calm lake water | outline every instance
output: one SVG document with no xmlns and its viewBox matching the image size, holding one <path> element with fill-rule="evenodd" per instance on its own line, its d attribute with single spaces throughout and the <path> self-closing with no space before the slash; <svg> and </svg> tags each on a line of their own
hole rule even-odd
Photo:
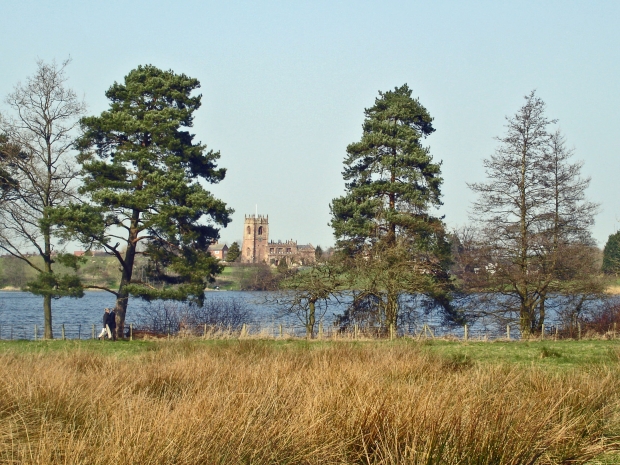
<svg viewBox="0 0 620 465">
<path fill-rule="evenodd" d="M 52 300 L 53 329 L 55 337 L 59 337 L 63 324 L 68 338 L 91 338 L 93 323 L 97 332 L 100 330 L 102 315 L 105 307 L 115 307 L 115 296 L 105 291 L 91 291 L 86 293 L 80 300 L 66 297 Z M 34 326 L 38 325 L 39 337 L 43 330 L 43 313 L 42 306 L 43 298 L 29 293 L 16 291 L 0 291 L 0 339 L 34 339 Z M 274 310 L 261 303 L 269 293 L 241 292 L 230 291 L 226 292 L 207 292 L 207 298 L 226 299 L 236 299 L 247 305 L 251 312 L 252 321 L 263 324 L 267 324 L 275 320 Z M 158 302 L 149 303 L 137 298 L 130 298 L 126 318 L 127 323 L 136 322 L 137 315 L 150 305 L 158 305 Z"/>
<path fill-rule="evenodd" d="M 89 291 L 82 299 L 62 298 L 53 300 L 52 307 L 54 337 L 60 337 L 63 324 L 67 337 L 86 339 L 92 337 L 93 324 L 97 333 L 100 329 L 103 308 L 115 306 L 115 296 L 107 292 Z M 35 324 L 37 328 L 37 336 L 41 337 L 43 330 L 42 298 L 26 292 L 10 291 L 0 291 L 0 339 L 33 339 L 35 335 Z M 302 324 L 295 316 L 288 315 L 282 318 L 273 306 L 265 302 L 275 294 L 268 292 L 255 292 L 224 291 L 220 292 L 207 292 L 206 299 L 233 300 L 245 306 L 249 311 L 247 320 L 253 331 L 263 330 L 275 334 L 280 324 L 284 325 L 287 333 L 302 335 L 304 331 Z M 415 318 L 414 324 L 401 325 L 400 330 L 413 335 L 422 332 L 425 324 L 429 325 L 435 334 L 443 335 L 450 334 L 461 338 L 463 334 L 463 328 L 455 327 L 449 328 L 442 326 L 439 316 L 420 313 L 419 317 Z M 470 325 L 470 333 L 471 337 L 502 336 L 505 330 L 482 318 Z M 130 298 L 126 322 L 140 325 L 139 315 L 144 314 L 150 306 L 163 305 L 157 301 L 149 303 L 137 298 Z M 332 303 L 321 319 L 326 330 L 333 328 L 334 314 L 341 314 L 346 306 L 346 302 Z M 554 323 L 554 312 L 550 311 L 547 319 L 549 331 Z M 511 337 L 518 337 L 518 331 L 515 325 L 511 331 Z"/>
</svg>

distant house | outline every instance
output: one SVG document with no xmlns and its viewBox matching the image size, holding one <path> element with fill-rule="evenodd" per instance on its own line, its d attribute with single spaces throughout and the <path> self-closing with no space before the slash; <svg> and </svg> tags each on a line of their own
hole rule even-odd
<svg viewBox="0 0 620 465">
<path fill-rule="evenodd" d="M 220 260 L 225 260 L 227 256 L 228 249 L 228 245 L 216 243 L 209 246 L 208 250 L 211 254 L 214 257 Z"/>
</svg>

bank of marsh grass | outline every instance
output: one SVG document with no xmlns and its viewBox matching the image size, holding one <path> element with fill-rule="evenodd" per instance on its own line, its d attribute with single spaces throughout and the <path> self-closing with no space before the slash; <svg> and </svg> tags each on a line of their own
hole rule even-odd
<svg viewBox="0 0 620 465">
<path fill-rule="evenodd" d="M 618 345 L 613 341 L 559 343 L 481 343 L 343 342 L 315 343 L 250 340 L 208 341 L 181 340 L 140 343 L 51 342 L 0 344 L 0 463 L 143 464 L 337 464 L 356 463 L 493 464 L 614 462 L 620 442 L 620 371 Z M 579 362 L 582 351 L 586 361 Z"/>
</svg>

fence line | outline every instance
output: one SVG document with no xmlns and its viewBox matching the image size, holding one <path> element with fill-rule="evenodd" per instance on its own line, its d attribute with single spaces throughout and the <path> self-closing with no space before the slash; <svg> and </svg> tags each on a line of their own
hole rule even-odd
<svg viewBox="0 0 620 465">
<path fill-rule="evenodd" d="M 321 319 L 314 327 L 313 337 L 317 339 L 346 340 L 411 338 L 418 339 L 446 339 L 467 341 L 520 340 L 521 336 L 517 326 L 507 325 L 505 332 L 483 327 L 471 327 L 467 325 L 460 327 L 447 327 L 425 323 L 418 325 L 410 325 L 396 329 L 391 327 L 387 329 L 365 327 L 355 324 L 344 330 L 331 326 L 326 326 Z M 290 339 L 307 337 L 305 326 L 288 322 L 277 322 L 272 320 L 270 324 L 248 323 L 234 326 L 201 324 L 201 325 L 175 327 L 168 325 L 156 331 L 130 322 L 126 323 L 125 336 L 130 339 L 149 337 L 168 337 L 240 338 Z M 56 339 L 81 340 L 95 339 L 101 330 L 101 324 L 66 324 L 53 325 L 53 333 Z M 40 340 L 44 338 L 44 328 L 37 324 L 32 325 L 0 325 L 0 340 Z M 541 333 L 529 338 L 543 340 L 582 339 L 582 325 L 579 323 L 569 331 L 556 325 L 543 327 Z M 616 339 L 615 323 L 604 336 Z"/>
</svg>

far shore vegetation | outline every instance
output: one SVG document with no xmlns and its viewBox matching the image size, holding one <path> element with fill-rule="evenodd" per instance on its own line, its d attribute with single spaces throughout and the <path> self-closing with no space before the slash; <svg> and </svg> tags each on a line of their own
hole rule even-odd
<svg viewBox="0 0 620 465">
<path fill-rule="evenodd" d="M 207 286 L 207 290 L 237 291 L 274 290 L 272 279 L 277 276 L 277 269 L 273 267 L 261 267 L 237 263 L 225 263 L 221 273 L 216 276 L 215 281 Z M 83 265 L 76 271 L 59 265 L 58 269 L 64 272 L 77 274 L 85 285 L 105 286 L 116 287 L 120 280 L 120 272 L 114 258 L 103 256 L 87 256 Z M 21 260 L 11 257 L 5 256 L 0 258 L 0 290 L 22 290 L 28 282 L 34 278 L 35 272 Z M 606 294 L 620 294 L 620 278 L 610 275 L 606 279 Z M 141 267 L 146 265 L 143 261 L 138 261 L 137 270 L 141 272 Z M 270 274 L 260 276 L 263 268 L 269 270 Z M 304 272 L 303 267 L 299 272 Z M 266 278 L 265 283 L 261 280 Z"/>
</svg>

